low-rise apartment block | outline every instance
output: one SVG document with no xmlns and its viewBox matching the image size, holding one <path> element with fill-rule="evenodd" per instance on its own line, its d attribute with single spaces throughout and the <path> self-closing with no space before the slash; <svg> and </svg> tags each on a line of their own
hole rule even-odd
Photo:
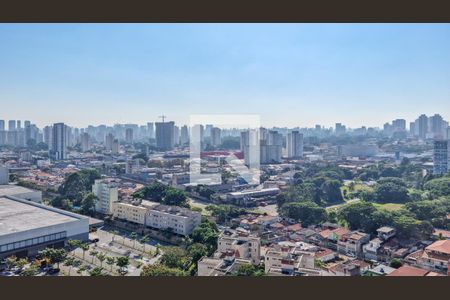
<svg viewBox="0 0 450 300">
<path fill-rule="evenodd" d="M 362 246 L 367 243 L 368 243 L 370 239 L 370 235 L 363 232 L 358 231 L 354 231 L 343 235 L 339 240 L 337 244 L 337 251 L 342 254 L 355 257 L 362 257 Z"/>
<path fill-rule="evenodd" d="M 226 230 L 219 237 L 218 242 L 218 246 L 217 253 L 232 253 L 236 258 L 249 260 L 254 265 L 259 265 L 261 260 L 260 249 L 260 238 L 249 234 L 246 232 L 240 232 L 238 231 L 234 232 Z"/>
<path fill-rule="evenodd" d="M 193 211 L 189 209 L 175 206 L 158 205 L 150 208 L 148 211 L 146 219 L 146 225 L 153 228 L 167 230 L 171 230 L 175 233 L 182 235 L 188 235 L 192 233 L 193 229 L 201 223 L 201 213 Z"/>
</svg>

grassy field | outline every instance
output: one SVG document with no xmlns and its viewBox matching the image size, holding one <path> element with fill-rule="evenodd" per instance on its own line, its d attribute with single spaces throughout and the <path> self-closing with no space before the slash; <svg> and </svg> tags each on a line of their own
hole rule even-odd
<svg viewBox="0 0 450 300">
<path fill-rule="evenodd" d="M 393 203 L 387 203 L 383 204 L 377 203 L 373 203 L 376 208 L 380 209 L 384 209 L 390 211 L 396 211 L 402 209 L 404 205 L 403 204 Z"/>
</svg>

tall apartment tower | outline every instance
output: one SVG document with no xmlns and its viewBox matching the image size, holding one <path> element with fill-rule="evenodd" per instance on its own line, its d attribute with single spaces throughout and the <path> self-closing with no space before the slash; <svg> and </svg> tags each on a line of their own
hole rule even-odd
<svg viewBox="0 0 450 300">
<path fill-rule="evenodd" d="M 8 123 L 8 130 L 11 131 L 15 131 L 16 129 L 16 120 L 9 120 Z"/>
<path fill-rule="evenodd" d="M 172 121 L 170 122 L 156 122 L 156 146 L 160 149 L 164 151 L 172 150 L 174 146 L 174 122 Z"/>
<path fill-rule="evenodd" d="M 148 131 L 149 138 L 153 139 L 155 138 L 154 123 L 150 122 L 148 122 L 147 125 L 147 133 Z"/>
<path fill-rule="evenodd" d="M 5 121 L 4 120 L 0 120 L 0 131 L 5 131 Z"/>
<path fill-rule="evenodd" d="M 211 130 L 211 142 L 212 146 L 216 147 L 221 145 L 221 129 L 217 127 L 213 127 Z"/>
<path fill-rule="evenodd" d="M 113 146 L 114 136 L 112 133 L 108 133 L 105 138 L 105 146 L 106 150 L 111 151 L 112 151 Z"/>
<path fill-rule="evenodd" d="M 90 137 L 88 133 L 86 132 L 85 132 L 81 134 L 81 148 L 83 152 L 86 152 L 90 150 L 91 145 L 90 141 Z"/>
<path fill-rule="evenodd" d="M 418 132 L 419 136 L 421 139 L 425 139 L 427 135 L 428 131 L 428 118 L 426 115 L 422 114 L 418 119 Z"/>
<path fill-rule="evenodd" d="M 302 134 L 297 131 L 293 131 L 289 133 L 288 133 L 286 142 L 287 154 L 288 158 L 299 158 L 303 157 L 303 134 Z"/>
<path fill-rule="evenodd" d="M 52 145 L 52 141 L 53 127 L 51 126 L 47 126 L 45 127 L 44 127 L 43 131 L 44 143 L 48 145 L 49 147 L 49 149 Z"/>
<path fill-rule="evenodd" d="M 189 143 L 189 133 L 187 125 L 185 125 L 181 127 L 180 134 L 180 143 L 181 145 L 185 145 Z"/>
<path fill-rule="evenodd" d="M 132 144 L 133 142 L 133 129 L 131 128 L 127 128 L 125 134 L 125 139 L 127 144 Z"/>
<path fill-rule="evenodd" d="M 433 164 L 434 163 L 433 173 L 437 175 L 442 175 L 447 174 L 450 170 L 450 141 L 448 140 L 436 140 L 434 142 Z"/>
<path fill-rule="evenodd" d="M 67 158 L 67 140 L 66 142 L 67 134 L 67 126 L 63 123 L 55 123 L 54 125 L 53 123 L 52 138 L 51 151 L 50 155 L 52 159 L 57 160 L 62 160 Z"/>
</svg>

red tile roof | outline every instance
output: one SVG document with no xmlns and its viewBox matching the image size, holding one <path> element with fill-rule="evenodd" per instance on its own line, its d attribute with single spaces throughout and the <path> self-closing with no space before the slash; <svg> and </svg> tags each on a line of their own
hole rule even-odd
<svg viewBox="0 0 450 300">
<path fill-rule="evenodd" d="M 429 271 L 415 267 L 406 265 L 404 265 L 402 266 L 391 273 L 386 276 L 425 276 Z"/>
</svg>

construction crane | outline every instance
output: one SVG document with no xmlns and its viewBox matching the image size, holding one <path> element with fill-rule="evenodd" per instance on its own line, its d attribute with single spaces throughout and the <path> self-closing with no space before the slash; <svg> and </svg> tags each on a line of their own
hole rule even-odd
<svg viewBox="0 0 450 300">
<path fill-rule="evenodd" d="M 158 118 L 161 118 L 163 123 L 164 123 L 164 121 L 166 117 L 165 115 L 160 115 L 162 116 L 158 116 Z"/>
</svg>

